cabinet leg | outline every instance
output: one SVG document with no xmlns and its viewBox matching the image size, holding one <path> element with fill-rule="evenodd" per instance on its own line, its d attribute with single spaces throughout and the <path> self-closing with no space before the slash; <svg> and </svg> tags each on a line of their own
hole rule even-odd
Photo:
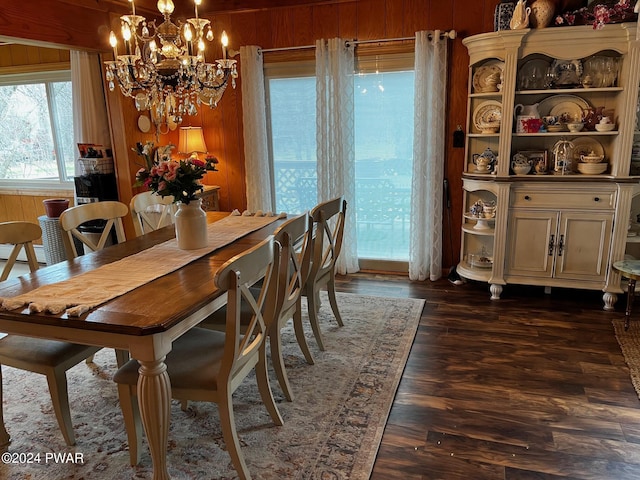
<svg viewBox="0 0 640 480">
<path fill-rule="evenodd" d="M 603 295 L 604 307 L 602 308 L 606 311 L 611 311 L 615 309 L 614 306 L 617 301 L 617 295 L 613 293 L 607 292 L 606 291 Z"/>
<path fill-rule="evenodd" d="M 490 287 L 491 296 L 490 299 L 493 300 L 499 300 L 503 289 L 502 285 L 496 284 L 491 284 Z"/>
</svg>

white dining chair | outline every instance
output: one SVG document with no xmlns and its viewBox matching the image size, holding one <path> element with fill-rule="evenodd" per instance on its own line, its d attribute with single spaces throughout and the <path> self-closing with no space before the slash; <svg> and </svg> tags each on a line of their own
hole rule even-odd
<svg viewBox="0 0 640 480">
<path fill-rule="evenodd" d="M 134 220 L 134 226 L 137 237 L 138 236 L 174 223 L 175 207 L 173 196 L 167 196 L 163 197 L 150 191 L 137 194 L 131 199 L 130 206 L 130 210 Z"/>
<path fill-rule="evenodd" d="M 344 325 L 337 304 L 335 288 L 335 265 L 341 251 L 346 215 L 347 203 L 341 196 L 333 199 L 319 204 L 311 210 L 310 215 L 313 221 L 314 227 L 311 262 L 310 268 L 303 292 L 307 296 L 308 315 L 315 338 L 319 348 L 324 351 L 325 349 L 318 319 L 320 304 L 319 292 L 326 286 L 330 305 L 339 327 Z"/>
<path fill-rule="evenodd" d="M 103 201 L 83 204 L 65 210 L 60 216 L 60 224 L 67 257 L 70 260 L 79 256 L 74 239 L 82 243 L 83 248 L 87 248 L 91 251 L 99 251 L 109 245 L 112 240 L 112 230 L 115 230 L 117 244 L 126 241 L 122 218 L 130 212 L 126 204 L 116 201 Z M 81 225 L 101 219 L 105 222 L 97 240 L 88 236 L 80 230 Z M 116 357 L 118 365 L 123 365 L 129 358 L 128 352 L 121 350 L 116 350 Z M 87 363 L 93 361 L 93 355 L 87 358 Z"/>
<path fill-rule="evenodd" d="M 19 335 L 8 335 L 0 339 L 0 366 L 3 365 L 45 375 L 48 385 L 56 418 L 67 445 L 75 445 L 75 439 L 69 406 L 66 371 L 86 359 L 91 357 L 101 348 L 61 341 L 27 337 Z M 42 231 L 40 226 L 31 222 L 16 221 L 0 223 L 0 244 L 13 244 L 14 248 L 2 273 L 2 280 L 7 278 L 20 250 L 24 248 L 31 273 L 39 269 L 32 242 L 41 238 Z"/>
<path fill-rule="evenodd" d="M 264 320 L 271 325 L 269 329 L 269 341 L 272 364 L 279 384 L 287 400 L 292 402 L 294 397 L 286 372 L 282 349 L 281 331 L 289 320 L 293 318 L 293 323 L 296 339 L 303 354 L 310 365 L 315 363 L 307 343 L 303 327 L 301 312 L 301 295 L 308 272 L 310 249 L 310 216 L 306 213 L 288 220 L 276 229 L 274 236 L 282 246 L 277 287 L 275 291 L 275 305 L 272 312 L 273 318 Z M 226 324 L 226 306 L 206 318 L 199 326 L 224 332 Z M 243 331 L 250 324 L 252 317 L 252 310 L 243 302 L 241 312 L 241 327 Z"/>
<path fill-rule="evenodd" d="M 111 241 L 111 230 L 115 229 L 117 244 L 126 241 L 122 218 L 130 212 L 126 204 L 116 201 L 103 201 L 83 204 L 65 210 L 60 216 L 60 222 L 63 240 L 68 259 L 77 258 L 78 254 L 74 239 L 78 240 L 83 244 L 83 248 L 87 248 L 91 251 L 100 251 Z M 97 241 L 78 228 L 82 225 L 97 220 L 103 220 L 105 224 L 100 233 Z"/>
<path fill-rule="evenodd" d="M 172 397 L 184 402 L 189 400 L 213 402 L 218 404 L 222 434 L 233 464 L 241 479 L 251 479 L 250 474 L 241 451 L 235 424 L 232 400 L 232 394 L 251 371 L 255 369 L 259 392 L 272 421 L 277 425 L 282 425 L 283 421 L 273 398 L 268 378 L 265 340 L 270 326 L 266 322 L 272 315 L 278 279 L 280 245 L 271 236 L 259 244 L 227 261 L 216 273 L 214 280 L 216 287 L 227 294 L 226 323 L 224 332 L 195 327 L 189 330 L 173 342 L 172 349 L 166 357 L 165 362 L 170 381 Z M 132 465 L 139 464 L 141 443 L 141 419 L 137 399 L 137 391 L 139 364 L 134 358 L 120 368 L 114 376 L 125 421 Z M 243 304 L 252 311 L 251 322 L 242 329 L 240 324 Z M 250 287 L 263 278 L 262 286 L 257 292 Z"/>
</svg>

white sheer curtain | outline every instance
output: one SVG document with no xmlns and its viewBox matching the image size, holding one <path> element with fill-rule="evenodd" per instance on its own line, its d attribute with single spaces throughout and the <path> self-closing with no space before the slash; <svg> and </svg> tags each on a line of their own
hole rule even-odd
<svg viewBox="0 0 640 480">
<path fill-rule="evenodd" d="M 102 64 L 98 54 L 72 50 L 70 54 L 72 89 L 73 119 L 74 139 L 75 143 L 92 143 L 109 147 L 111 143 L 102 78 Z"/>
<path fill-rule="evenodd" d="M 416 32 L 415 57 L 415 95 L 413 167 L 409 264 L 409 276 L 411 280 L 436 280 L 442 276 L 442 210 L 445 146 L 445 113 L 447 66 L 447 39 L 440 39 L 440 33 L 437 29 L 431 36 L 426 31 Z"/>
<path fill-rule="evenodd" d="M 342 38 L 334 38 L 327 41 L 323 39 L 316 41 L 316 120 L 318 201 L 323 202 L 341 195 L 347 200 L 347 212 L 342 251 L 337 263 L 337 272 L 341 274 L 358 272 L 359 268 L 357 253 L 355 219 L 355 165 L 354 142 L 354 55 L 353 46 L 347 46 Z"/>
<path fill-rule="evenodd" d="M 263 59 L 259 46 L 244 46 L 239 49 L 242 69 L 241 83 L 242 91 L 243 125 L 246 180 L 247 210 L 254 212 L 258 210 L 271 211 L 275 210 L 275 201 L 273 189 L 273 173 L 270 165 L 268 148 Z"/>
</svg>

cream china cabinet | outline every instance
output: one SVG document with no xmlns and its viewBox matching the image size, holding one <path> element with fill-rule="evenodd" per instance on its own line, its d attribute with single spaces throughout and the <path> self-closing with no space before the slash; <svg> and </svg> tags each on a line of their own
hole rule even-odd
<svg viewBox="0 0 640 480">
<path fill-rule="evenodd" d="M 638 183 L 640 179 L 640 135 L 638 131 L 638 95 L 640 75 L 640 43 L 635 41 L 637 23 L 607 24 L 601 31 L 585 26 L 500 31 L 472 36 L 462 40 L 470 54 L 466 151 L 463 178 L 464 210 L 460 261 L 457 270 L 462 277 L 490 283 L 491 299 L 499 299 L 504 285 L 511 283 L 556 287 L 582 288 L 603 291 L 604 309 L 612 309 L 621 290 L 621 277 L 610 268 L 612 264 L 630 254 L 633 232 L 640 236 L 640 202 Z M 494 154 L 496 161 L 488 167 L 479 158 Z"/>
</svg>

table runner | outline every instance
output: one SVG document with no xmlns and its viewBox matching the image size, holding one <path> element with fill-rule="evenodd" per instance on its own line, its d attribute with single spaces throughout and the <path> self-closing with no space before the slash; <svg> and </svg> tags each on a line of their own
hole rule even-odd
<svg viewBox="0 0 640 480">
<path fill-rule="evenodd" d="M 1 310 L 14 310 L 28 305 L 30 312 L 45 312 L 57 315 L 65 311 L 70 316 L 79 316 L 97 306 L 171 272 L 203 256 L 271 223 L 282 216 L 267 216 L 233 214 L 221 220 L 208 225 L 208 246 L 200 249 L 190 250 L 179 249 L 175 238 L 140 252 L 63 281 L 43 286 L 21 295 L 14 297 L 0 298 Z"/>
</svg>

